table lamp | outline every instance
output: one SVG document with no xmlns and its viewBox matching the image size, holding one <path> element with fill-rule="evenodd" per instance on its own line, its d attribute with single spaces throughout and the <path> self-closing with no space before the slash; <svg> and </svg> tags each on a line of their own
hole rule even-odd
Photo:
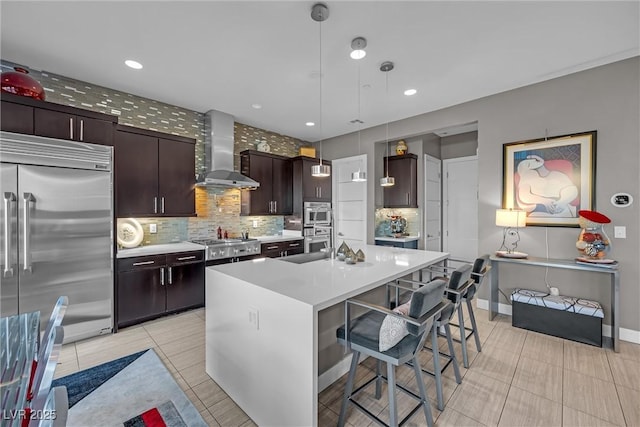
<svg viewBox="0 0 640 427">
<path fill-rule="evenodd" d="M 496 255 L 508 258 L 526 258 L 528 254 L 516 251 L 517 244 L 520 239 L 518 228 L 526 226 L 526 212 L 521 210 L 509 209 L 496 209 L 496 225 L 503 227 L 503 238 L 501 246 L 496 253 Z M 511 248 L 507 248 L 507 235 L 512 239 Z"/>
</svg>

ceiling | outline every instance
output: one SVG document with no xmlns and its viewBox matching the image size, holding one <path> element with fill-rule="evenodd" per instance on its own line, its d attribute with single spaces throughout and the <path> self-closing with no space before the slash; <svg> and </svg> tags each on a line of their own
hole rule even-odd
<svg viewBox="0 0 640 427">
<path fill-rule="evenodd" d="M 232 114 L 238 122 L 313 142 L 358 130 L 351 121 L 358 117 L 358 70 L 360 66 L 362 129 L 412 116 L 623 59 L 639 55 L 639 2 L 524 1 L 495 2 L 481 1 L 326 1 L 330 16 L 322 24 L 322 52 L 319 44 L 320 24 L 309 17 L 314 1 L 42 1 L 1 1 L 1 57 L 5 60 L 197 111 L 219 110 Z M 349 57 L 351 40 L 358 35 L 367 39 L 367 56 L 358 62 Z M 145 66 L 137 72 L 123 65 L 125 59 L 135 59 Z M 396 68 L 387 75 L 379 70 L 381 62 L 393 61 Z M 408 98 L 402 92 L 410 87 L 419 91 Z M 322 86 L 322 117 L 320 113 L 320 82 Z M 317 122 L 315 127 L 304 126 L 307 121 Z M 320 52 L 322 53 L 322 80 L 320 76 Z"/>
</svg>

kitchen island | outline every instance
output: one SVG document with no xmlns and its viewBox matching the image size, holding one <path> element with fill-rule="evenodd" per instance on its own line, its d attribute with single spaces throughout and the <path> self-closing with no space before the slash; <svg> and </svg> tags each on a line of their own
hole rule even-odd
<svg viewBox="0 0 640 427">
<path fill-rule="evenodd" d="M 263 258 L 237 263 L 208 267 L 206 273 L 206 372 L 259 426 L 317 426 L 317 393 L 348 370 L 349 355 L 340 354 L 342 360 L 319 376 L 319 355 L 327 338 L 335 342 L 336 320 L 331 318 L 337 312 L 343 313 L 343 303 L 346 299 L 367 293 L 397 278 L 411 274 L 447 258 L 447 253 L 368 245 L 363 248 L 366 261 L 352 265 L 333 259 L 323 259 L 301 264 L 291 263 L 278 259 Z"/>
</svg>

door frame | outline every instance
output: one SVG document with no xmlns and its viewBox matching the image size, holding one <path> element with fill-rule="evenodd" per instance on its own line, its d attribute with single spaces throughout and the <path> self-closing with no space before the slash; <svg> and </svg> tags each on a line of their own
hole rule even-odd
<svg viewBox="0 0 640 427">
<path fill-rule="evenodd" d="M 438 201 L 440 209 L 440 218 L 438 231 L 440 243 L 439 246 L 439 250 L 442 251 L 443 229 L 443 205 L 442 207 L 443 193 L 442 184 L 443 180 L 442 176 L 443 168 L 443 160 L 425 153 L 423 157 L 424 195 L 423 231 L 424 236 L 423 241 L 425 251 L 427 247 L 427 223 L 428 219 L 427 214 L 428 189 L 427 180 L 427 164 L 429 160 L 435 161 L 439 164 L 439 168 L 438 172 L 440 179 L 439 197 Z"/>
</svg>

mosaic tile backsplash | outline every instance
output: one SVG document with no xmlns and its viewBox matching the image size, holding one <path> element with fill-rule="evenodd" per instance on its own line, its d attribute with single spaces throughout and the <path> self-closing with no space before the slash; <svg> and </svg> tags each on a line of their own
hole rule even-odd
<svg viewBox="0 0 640 427">
<path fill-rule="evenodd" d="M 29 69 L 30 75 L 42 84 L 46 91 L 46 101 L 118 116 L 118 123 L 191 138 L 196 139 L 196 173 L 205 172 L 204 131 L 204 114 L 183 108 L 43 71 L 33 69 L 0 59 L 0 72 L 8 71 L 18 66 Z M 230 237 L 239 235 L 241 231 L 249 230 L 251 236 L 278 234 L 284 227 L 284 219 L 280 216 L 240 217 L 240 189 L 198 188 L 196 192 L 196 209 L 198 216 L 194 218 L 138 218 L 144 229 L 143 245 L 165 243 L 214 237 L 218 227 L 227 230 Z M 272 153 L 290 157 L 298 155 L 301 146 L 311 146 L 309 142 L 235 122 L 234 127 L 235 140 L 234 163 L 236 170 L 240 169 L 240 152 L 247 149 L 255 149 L 260 142 L 268 143 Z M 148 224 L 157 224 L 157 233 L 150 235 Z M 257 227 L 252 227 L 256 220 Z"/>
<path fill-rule="evenodd" d="M 418 236 L 420 231 L 420 216 L 419 209 L 415 208 L 399 208 L 395 209 L 389 208 L 385 208 L 381 209 L 377 209 L 375 213 L 375 237 L 381 237 L 390 236 L 391 233 L 390 228 L 390 216 L 401 216 L 406 219 L 407 224 L 405 232 L 412 236 Z"/>
</svg>

